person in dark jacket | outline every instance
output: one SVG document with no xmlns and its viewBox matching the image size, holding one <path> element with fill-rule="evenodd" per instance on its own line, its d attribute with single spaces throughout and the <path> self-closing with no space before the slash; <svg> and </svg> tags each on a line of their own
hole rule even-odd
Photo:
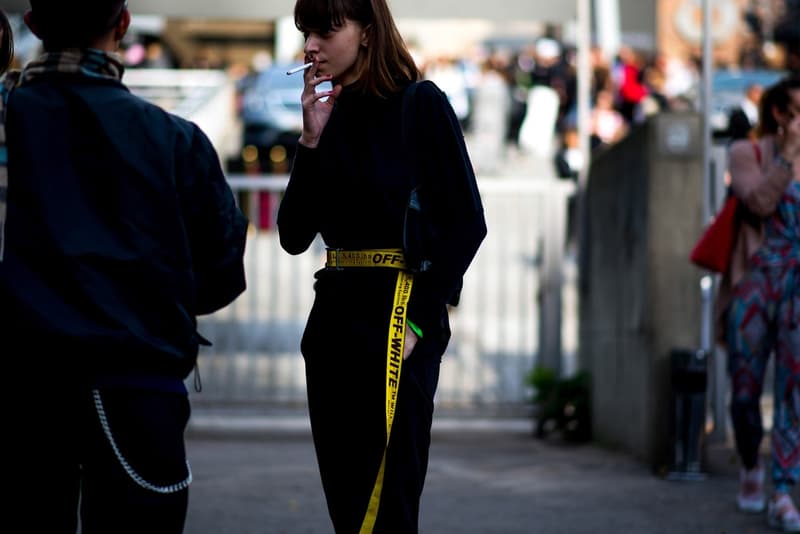
<svg viewBox="0 0 800 534">
<path fill-rule="evenodd" d="M 297 0 L 294 21 L 305 36 L 306 73 L 302 100 L 304 124 L 289 183 L 277 215 L 281 246 L 292 255 L 305 252 L 319 234 L 328 248 L 326 267 L 316 273 L 316 296 L 300 346 L 306 363 L 308 405 L 318 463 L 331 519 L 337 533 L 417 533 L 419 505 L 427 468 L 430 433 L 440 362 L 450 337 L 447 306 L 457 302 L 463 276 L 487 233 L 480 196 L 459 123 L 444 93 L 431 82 L 417 82 L 419 73 L 395 26 L 385 0 Z M 316 90 L 322 82 L 333 82 L 331 90 Z"/>
<path fill-rule="evenodd" d="M 44 43 L 45 54 L 9 76 L 2 85 L 3 127 L 0 168 L 7 179 L 0 182 L 0 338 L 5 377 L 3 410 L 6 444 L 6 518 L 16 532 L 75 533 L 79 514 L 83 533 L 178 533 L 183 531 L 191 476 L 182 436 L 191 411 L 185 381 L 195 366 L 199 344 L 206 343 L 197 331 L 197 315 L 210 313 L 230 303 L 245 287 L 243 256 L 247 222 L 235 205 L 215 150 L 198 126 L 137 98 L 120 82 L 124 67 L 115 53 L 132 19 L 124 0 L 32 0 L 24 21 Z"/>
</svg>

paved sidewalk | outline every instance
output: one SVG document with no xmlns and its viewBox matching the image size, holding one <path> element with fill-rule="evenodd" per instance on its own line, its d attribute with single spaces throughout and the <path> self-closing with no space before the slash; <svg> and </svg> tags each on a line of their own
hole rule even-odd
<svg viewBox="0 0 800 534">
<path fill-rule="evenodd" d="M 529 421 L 523 419 L 479 420 L 439 419 L 435 423 L 428 477 L 422 503 L 421 533 L 429 534 L 473 533 L 478 534 L 685 533 L 744 534 L 768 532 L 762 516 L 743 515 L 734 510 L 733 497 L 737 483 L 737 469 L 731 449 L 721 446 L 709 450 L 709 478 L 701 482 L 668 482 L 652 474 L 648 467 L 629 456 L 592 445 L 565 445 L 552 441 L 542 442 L 531 437 Z M 188 448 L 195 479 L 190 491 L 190 507 L 186 534 L 331 534 L 307 422 L 303 416 L 253 417 L 213 416 L 196 412 L 189 431 Z"/>
</svg>

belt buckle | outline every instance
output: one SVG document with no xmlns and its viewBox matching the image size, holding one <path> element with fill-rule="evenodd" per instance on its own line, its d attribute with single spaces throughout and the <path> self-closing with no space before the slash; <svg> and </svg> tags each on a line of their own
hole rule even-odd
<svg viewBox="0 0 800 534">
<path fill-rule="evenodd" d="M 341 271 L 345 269 L 339 265 L 339 253 L 344 250 L 341 248 L 335 248 L 333 249 L 329 249 L 329 252 L 332 252 L 333 261 L 334 265 L 328 267 L 334 270 Z"/>
</svg>

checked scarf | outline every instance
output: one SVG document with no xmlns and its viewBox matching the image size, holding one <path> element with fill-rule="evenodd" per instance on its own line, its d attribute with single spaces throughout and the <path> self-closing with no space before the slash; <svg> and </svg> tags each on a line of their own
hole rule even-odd
<svg viewBox="0 0 800 534">
<path fill-rule="evenodd" d="M 47 53 L 27 65 L 23 71 L 10 71 L 0 81 L 0 262 L 3 262 L 5 239 L 4 241 L 7 210 L 9 181 L 8 170 L 8 157 L 5 121 L 5 112 L 9 95 L 14 88 L 25 84 L 42 75 L 62 74 L 72 76 L 83 76 L 96 79 L 106 79 L 120 81 L 124 71 L 123 65 L 118 58 L 111 54 L 99 50 L 91 49 L 77 50 Z"/>
</svg>

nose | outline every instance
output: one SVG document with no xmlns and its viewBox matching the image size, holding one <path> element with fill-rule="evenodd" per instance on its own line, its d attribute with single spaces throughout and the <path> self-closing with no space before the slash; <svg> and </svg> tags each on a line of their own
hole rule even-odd
<svg viewBox="0 0 800 534">
<path fill-rule="evenodd" d="M 319 42 L 314 34 L 310 34 L 306 39 L 304 47 L 304 52 L 305 56 L 309 59 L 313 59 L 315 55 L 319 52 Z"/>
</svg>

